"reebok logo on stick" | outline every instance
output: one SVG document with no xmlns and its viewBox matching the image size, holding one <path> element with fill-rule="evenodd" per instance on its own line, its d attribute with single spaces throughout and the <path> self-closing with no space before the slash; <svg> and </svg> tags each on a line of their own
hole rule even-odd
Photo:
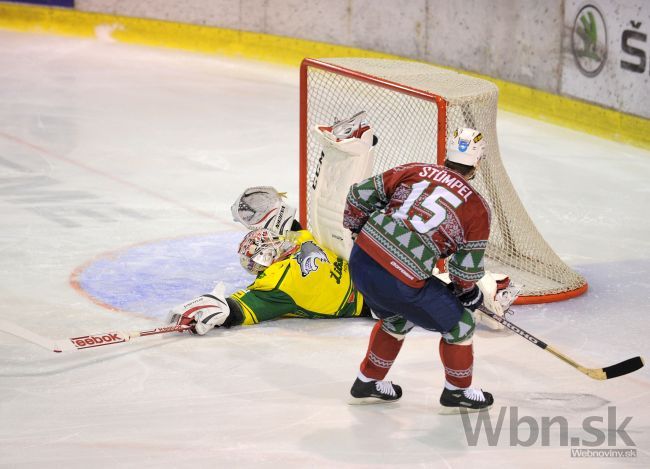
<svg viewBox="0 0 650 469">
<path fill-rule="evenodd" d="M 108 333 L 101 335 L 96 335 L 84 336 L 70 339 L 74 346 L 78 349 L 82 349 L 106 345 L 118 343 L 126 342 L 126 339 L 122 337 L 117 333 Z"/>
</svg>

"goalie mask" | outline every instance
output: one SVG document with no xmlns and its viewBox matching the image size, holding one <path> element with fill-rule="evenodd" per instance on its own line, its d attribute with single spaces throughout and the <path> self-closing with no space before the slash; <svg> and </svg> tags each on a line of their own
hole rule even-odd
<svg viewBox="0 0 650 469">
<path fill-rule="evenodd" d="M 232 206 L 231 210 L 234 221 L 239 222 L 249 229 L 253 230 L 265 228 L 276 234 L 284 234 L 291 229 L 292 223 L 295 215 L 296 209 L 285 204 L 282 199 L 286 194 L 280 193 L 274 188 L 269 186 L 258 186 L 246 189 L 238 198 Z"/>
<path fill-rule="evenodd" d="M 294 243 L 286 240 L 266 229 L 258 229 L 248 233 L 239 245 L 238 253 L 240 257 L 240 264 L 246 271 L 254 275 L 258 274 L 275 262 L 285 257 L 289 254 Z"/>
<path fill-rule="evenodd" d="M 446 159 L 449 161 L 471 167 L 477 167 L 486 154 L 486 145 L 481 133 L 476 130 L 469 128 L 463 128 L 455 130 L 448 145 Z"/>
</svg>

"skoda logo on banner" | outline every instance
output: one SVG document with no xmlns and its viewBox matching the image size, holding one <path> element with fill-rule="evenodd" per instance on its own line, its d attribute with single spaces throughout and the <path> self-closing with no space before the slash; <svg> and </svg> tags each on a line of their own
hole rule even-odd
<svg viewBox="0 0 650 469">
<path fill-rule="evenodd" d="M 580 9 L 574 21 L 572 36 L 572 51 L 577 65 L 580 71 L 585 75 L 589 77 L 594 77 L 600 73 L 605 64 L 607 56 L 607 35 L 605 23 L 603 16 L 599 10 L 593 5 L 586 5 Z"/>
</svg>

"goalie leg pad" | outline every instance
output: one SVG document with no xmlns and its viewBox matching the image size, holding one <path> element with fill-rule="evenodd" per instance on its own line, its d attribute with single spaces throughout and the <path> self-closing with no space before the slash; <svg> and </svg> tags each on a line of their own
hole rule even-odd
<svg viewBox="0 0 650 469">
<path fill-rule="evenodd" d="M 348 230 L 343 227 L 343 217 L 348 190 L 352 184 L 368 177 L 372 174 L 374 163 L 374 146 L 376 142 L 374 131 L 365 120 L 364 114 L 361 113 L 332 127 L 315 126 L 312 133 L 321 145 L 322 153 L 311 187 L 311 203 L 309 213 L 309 225 L 313 235 L 324 245 L 343 258 L 348 259 L 353 243 Z"/>
</svg>

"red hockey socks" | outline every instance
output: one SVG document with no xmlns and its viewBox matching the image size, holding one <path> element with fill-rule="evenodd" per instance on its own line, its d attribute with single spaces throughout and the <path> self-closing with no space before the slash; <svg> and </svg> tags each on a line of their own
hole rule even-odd
<svg viewBox="0 0 650 469">
<path fill-rule="evenodd" d="M 383 380 L 388 372 L 399 352 L 404 341 L 396 338 L 382 329 L 382 321 L 380 320 L 375 325 L 371 334 L 367 353 L 361 364 L 360 369 L 361 373 L 366 377 L 375 380 Z"/>
<path fill-rule="evenodd" d="M 467 345 L 450 344 L 441 339 L 439 347 L 439 352 L 445 371 L 445 377 L 448 383 L 459 388 L 466 388 L 470 387 L 472 381 L 473 361 L 473 344 Z"/>
</svg>

